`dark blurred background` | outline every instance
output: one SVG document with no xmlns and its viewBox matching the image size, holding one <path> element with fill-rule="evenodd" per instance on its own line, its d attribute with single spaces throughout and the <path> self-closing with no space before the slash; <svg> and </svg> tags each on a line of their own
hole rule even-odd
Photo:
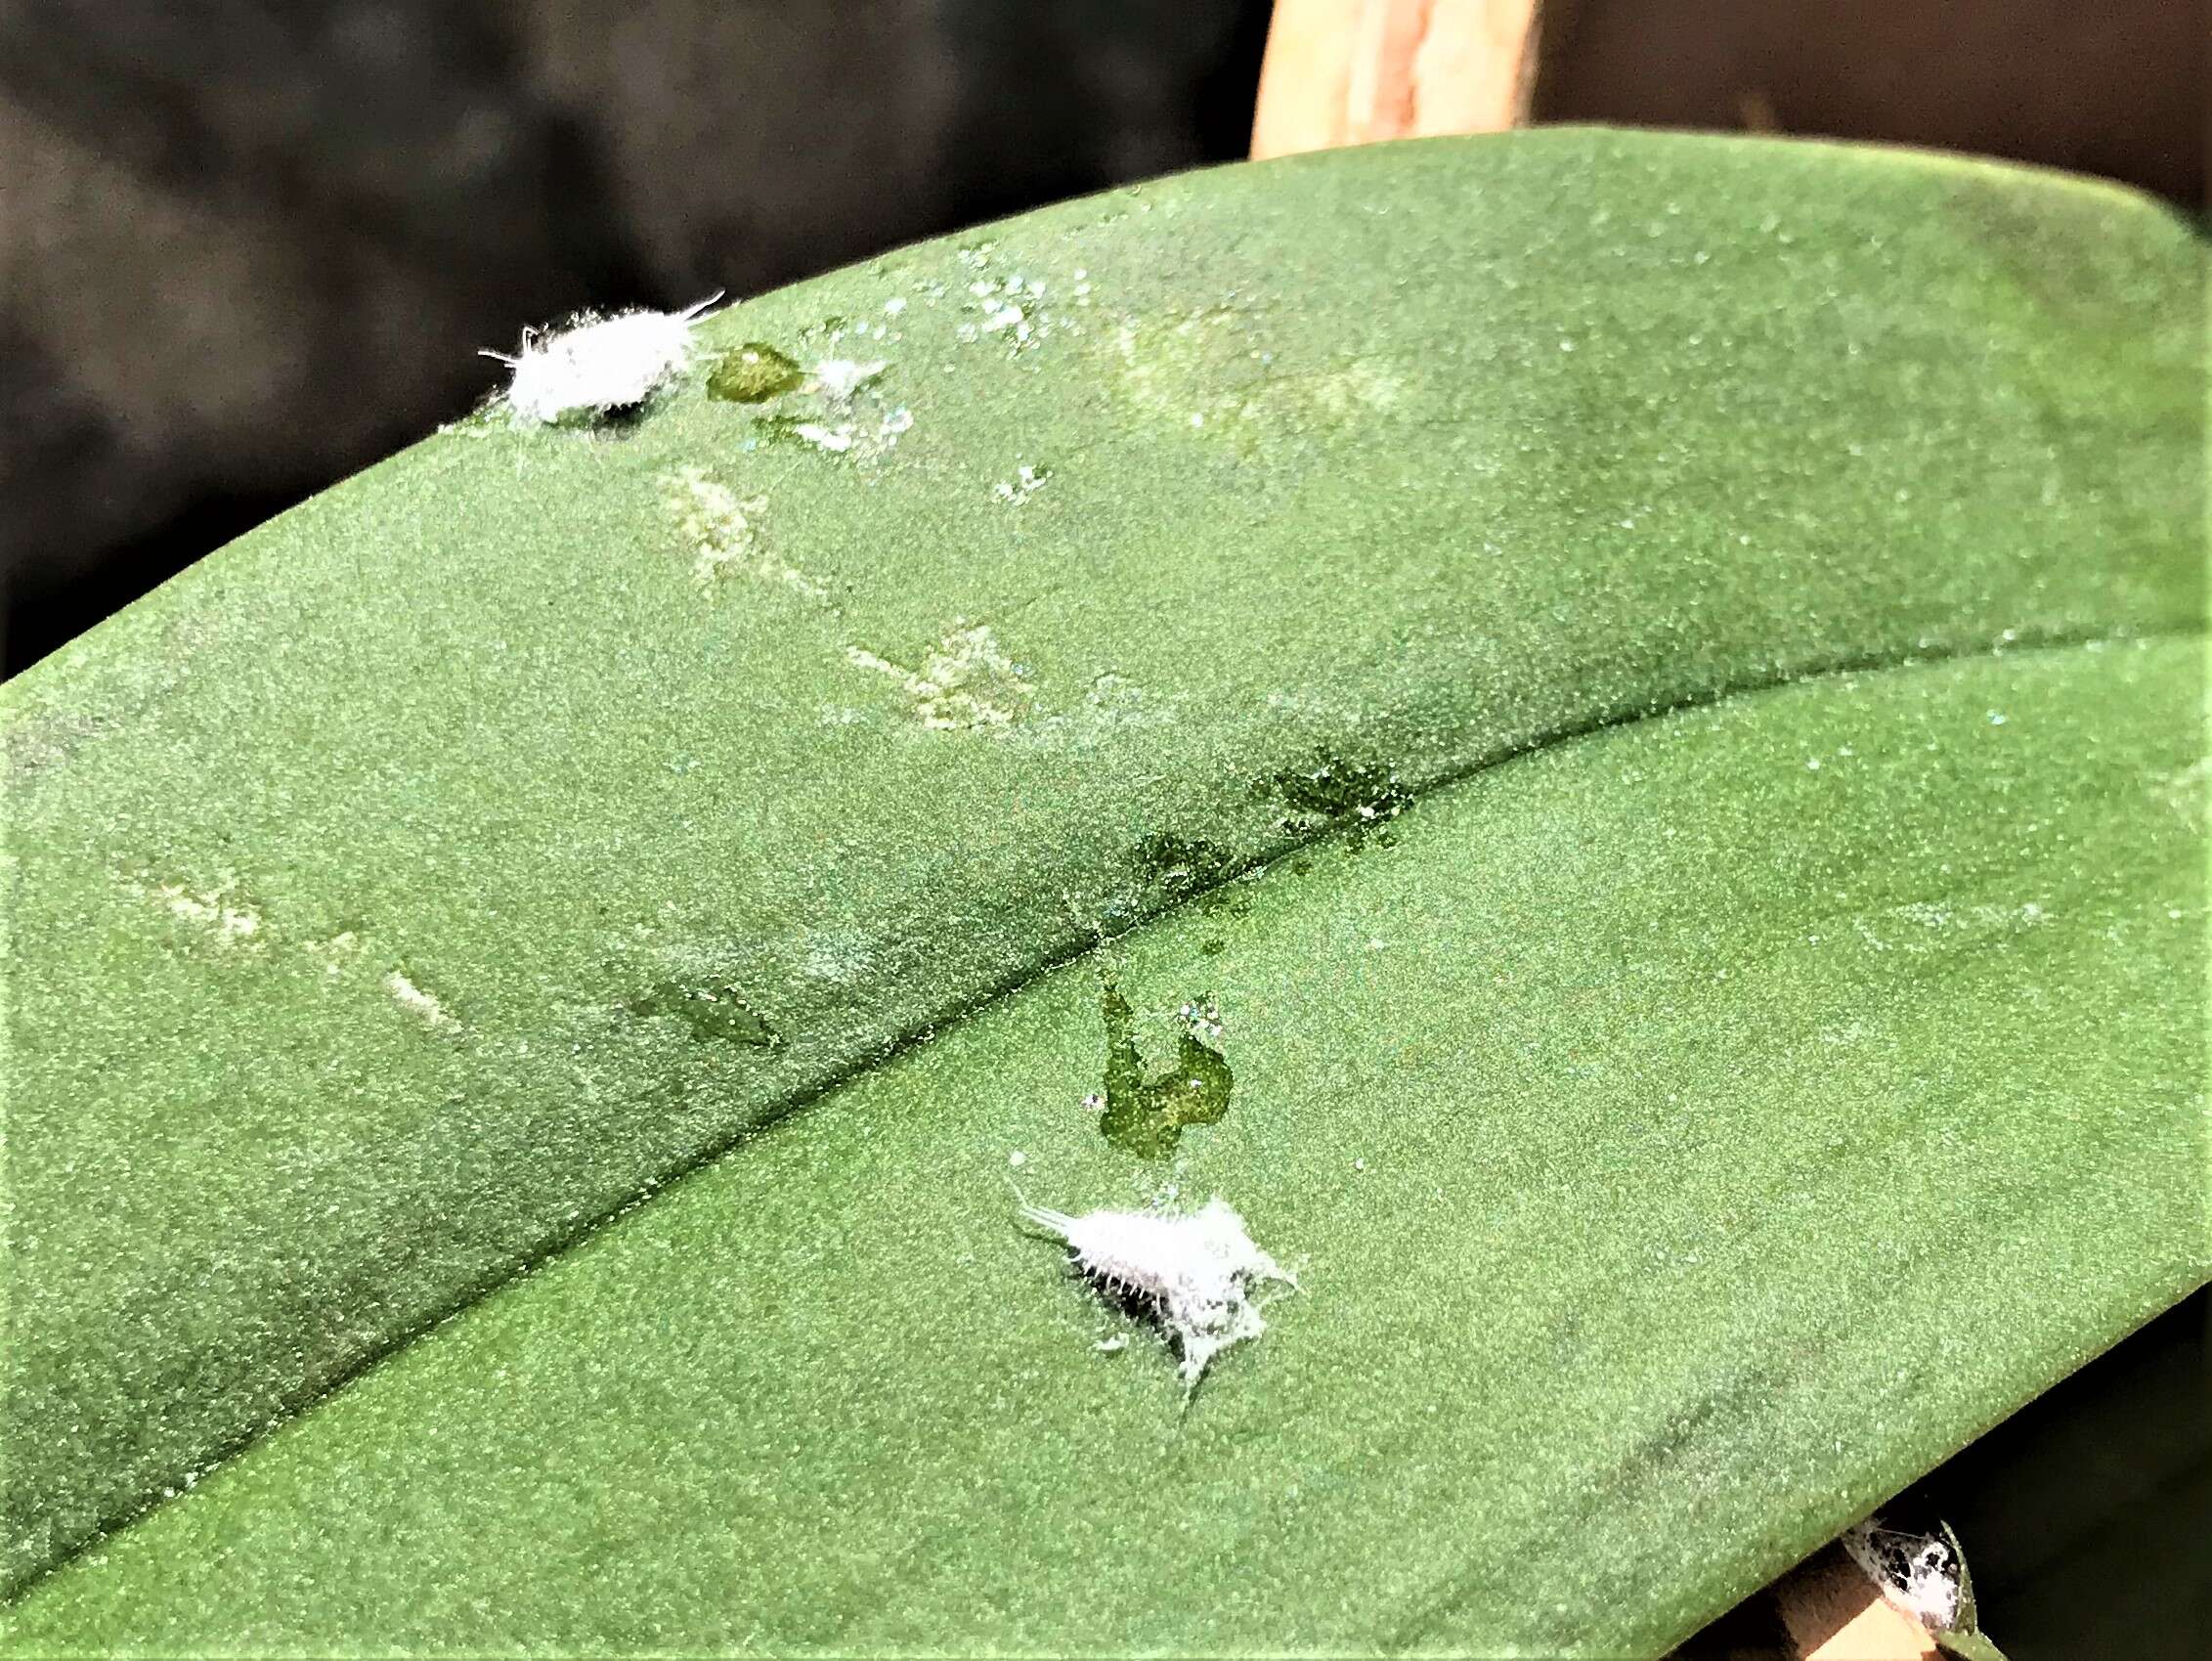
<svg viewBox="0 0 2212 1661">
<path fill-rule="evenodd" d="M 721 288 L 741 296 L 938 231 L 1117 183 L 1244 153 L 1271 7 L 1259 0 L 0 0 L 0 557 L 6 571 L 6 670 L 20 669 L 247 526 L 462 413 L 497 376 L 473 352 L 588 304 L 682 304 Z M 2122 178 L 2190 204 L 2204 193 L 2206 15 L 2201 0 L 1550 0 L 1534 116 L 1882 138 L 2015 156 Z"/>
</svg>

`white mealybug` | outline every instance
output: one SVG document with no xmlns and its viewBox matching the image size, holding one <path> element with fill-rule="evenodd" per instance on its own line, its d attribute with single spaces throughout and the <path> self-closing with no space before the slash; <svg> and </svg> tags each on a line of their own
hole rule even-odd
<svg viewBox="0 0 2212 1661">
<path fill-rule="evenodd" d="M 546 424 L 583 410 L 597 415 L 638 405 L 689 363 L 692 328 L 722 296 L 718 292 L 678 312 L 633 311 L 601 320 L 582 313 L 569 328 L 553 332 L 525 329 L 518 356 L 485 349 L 480 354 L 509 365 L 512 374 L 505 401 L 518 416 Z"/>
<path fill-rule="evenodd" d="M 1885 1529 L 1877 1516 L 1846 1530 L 1842 1542 L 1847 1554 L 1881 1591 L 1887 1600 L 1932 1632 L 1950 1631 L 1959 1623 L 1963 1577 L 1958 1555 L 1942 1538 Z"/>
<path fill-rule="evenodd" d="M 1296 1280 L 1251 1241 L 1237 1212 L 1216 1196 L 1195 1213 L 1096 1209 L 1077 1217 L 1023 1202 L 1020 1214 L 1065 1243 L 1077 1271 L 1106 1292 L 1140 1306 L 1171 1337 L 1180 1355 L 1179 1371 L 1189 1396 L 1215 1355 L 1232 1344 L 1260 1335 L 1266 1326 L 1251 1294 L 1259 1283 L 1276 1282 L 1296 1288 Z"/>
</svg>

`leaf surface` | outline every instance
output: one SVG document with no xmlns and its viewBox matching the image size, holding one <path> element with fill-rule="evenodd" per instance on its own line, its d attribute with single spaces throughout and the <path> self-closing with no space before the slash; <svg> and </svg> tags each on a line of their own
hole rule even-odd
<svg viewBox="0 0 2212 1661">
<path fill-rule="evenodd" d="M 963 1639 L 1035 1648 L 1664 1644 L 2200 1279 L 2201 655 L 2201 251 L 2174 222 L 2119 192 L 1988 167 L 1813 147 L 1557 132 L 1232 168 L 1051 211 L 769 296 L 705 328 L 708 344 L 887 361 L 847 403 L 802 391 L 737 406 L 689 383 L 620 433 L 474 426 L 442 435 L 256 533 L 11 686 L 10 1514 L 17 1576 L 30 1575 L 399 1344 L 393 1361 L 43 1584 L 18 1611 L 27 1645 L 865 1647 Z M 1180 1415 L 1155 1353 L 1088 1354 L 1091 1313 L 997 1185 L 1014 1147 L 1051 1204 L 1129 1200 L 1139 1170 L 1224 1194 L 1310 1282 Z M 1088 937 L 1165 910 L 1120 948 L 1140 1011 L 1213 991 L 1231 1024 L 1234 1101 L 1161 1167 L 1109 1148 L 1080 1108 L 1105 1053 Z M 1364 805 L 1421 794 L 1386 847 L 1289 853 Z M 599 1220 L 687 1169 L 681 1187 L 574 1246 Z"/>
</svg>

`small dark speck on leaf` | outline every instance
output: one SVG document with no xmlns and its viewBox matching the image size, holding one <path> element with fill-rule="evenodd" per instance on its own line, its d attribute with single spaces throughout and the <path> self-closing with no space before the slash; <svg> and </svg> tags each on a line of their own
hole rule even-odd
<svg viewBox="0 0 2212 1661">
<path fill-rule="evenodd" d="M 630 1014 L 645 1016 L 672 1016 L 683 1020 L 695 1039 L 729 1042 L 756 1048 L 772 1048 L 780 1041 L 779 1035 L 733 986 L 693 986 L 677 982 L 664 982 L 626 1005 Z"/>
<path fill-rule="evenodd" d="M 1281 821 L 1282 828 L 1293 833 L 1309 833 L 1346 823 L 1355 829 L 1355 848 L 1406 810 L 1412 799 L 1392 768 L 1381 763 L 1352 761 L 1323 750 L 1304 765 L 1276 772 L 1265 784 L 1288 811 Z"/>
<path fill-rule="evenodd" d="M 1141 872 L 1169 895 L 1179 896 L 1216 886 L 1230 873 L 1233 862 L 1225 851 L 1211 841 L 1182 837 L 1169 833 L 1158 833 L 1144 840 L 1134 850 L 1133 860 Z"/>
</svg>

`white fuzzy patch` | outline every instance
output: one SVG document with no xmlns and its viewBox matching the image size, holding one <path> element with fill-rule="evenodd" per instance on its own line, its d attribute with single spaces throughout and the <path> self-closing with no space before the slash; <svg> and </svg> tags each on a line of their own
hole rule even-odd
<svg viewBox="0 0 2212 1661">
<path fill-rule="evenodd" d="M 1882 1592 L 1885 1599 L 1931 1632 L 1949 1631 L 1958 1623 L 1963 1579 L 1957 1555 L 1942 1538 L 1883 1529 L 1878 1516 L 1847 1530 L 1841 1541 L 1849 1556 Z"/>
<path fill-rule="evenodd" d="M 262 926 L 261 916 L 252 906 L 231 898 L 229 886 L 196 893 L 180 884 L 149 885 L 139 880 L 126 884 L 133 893 L 156 902 L 173 917 L 206 930 L 218 944 L 229 946 L 257 943 Z"/>
<path fill-rule="evenodd" d="M 853 430 L 848 427 L 832 428 L 816 422 L 803 422 L 791 429 L 799 439 L 818 449 L 835 454 L 841 454 L 852 449 L 855 440 Z"/>
<path fill-rule="evenodd" d="M 904 406 L 885 411 L 873 428 L 862 419 L 841 419 L 834 425 L 826 421 L 800 421 L 789 428 L 791 436 L 815 449 L 833 455 L 850 455 L 854 459 L 872 463 L 879 462 L 915 424 L 911 411 Z M 824 398 L 832 408 L 852 415 L 851 400 L 870 383 L 866 381 L 855 383 L 854 392 L 844 398 Z"/>
<path fill-rule="evenodd" d="M 385 981 L 386 989 L 400 1006 L 433 1027 L 450 1027 L 455 1025 L 454 1018 L 436 996 L 418 985 L 403 973 L 396 970 L 388 974 Z"/>
<path fill-rule="evenodd" d="M 519 356 L 486 350 L 482 354 L 509 365 L 513 372 L 505 400 L 518 417 L 548 424 L 580 411 L 599 415 L 639 404 L 689 363 L 692 327 L 721 297 L 717 294 L 678 312 L 634 311 L 602 320 L 582 314 L 570 328 L 550 334 L 525 330 Z"/>
<path fill-rule="evenodd" d="M 1024 1203 L 1021 1214 L 1065 1242 L 1080 1272 L 1108 1289 L 1145 1298 L 1181 1350 L 1180 1373 L 1188 1394 L 1196 1384 L 1213 1358 L 1229 1345 L 1261 1335 L 1266 1326 L 1251 1292 L 1263 1282 L 1295 1286 L 1295 1279 L 1251 1241 L 1237 1212 L 1217 1196 L 1195 1213 L 1096 1209 L 1079 1217 Z"/>
<path fill-rule="evenodd" d="M 231 941 L 247 940 L 259 933 L 260 917 L 252 908 L 228 902 L 218 891 L 195 896 L 178 885 L 167 885 L 156 891 L 158 897 L 174 915 L 208 928 L 221 940 Z"/>
<path fill-rule="evenodd" d="M 1019 505 L 1025 503 L 1042 488 L 1050 475 L 1050 469 L 1020 464 L 1015 481 L 997 481 L 991 490 L 994 499 L 1011 505 Z"/>
<path fill-rule="evenodd" d="M 889 365 L 884 360 L 824 359 L 816 363 L 813 372 L 814 388 L 825 397 L 838 402 L 847 402 L 863 387 L 882 375 Z"/>
<path fill-rule="evenodd" d="M 989 243 L 958 252 L 959 262 L 976 276 L 967 285 L 967 298 L 959 303 L 970 319 L 957 324 L 956 338 L 965 343 L 1001 344 L 1016 353 L 1029 350 L 1062 328 L 1080 333 L 1081 323 L 1066 311 L 1047 310 L 1047 283 L 1017 272 L 1001 277 L 990 272 L 995 246 Z M 1076 308 L 1090 308 L 1091 284 L 1080 272 L 1071 291 Z M 926 303 L 934 308 L 947 292 L 943 284 L 932 284 L 922 292 Z"/>
<path fill-rule="evenodd" d="M 697 465 L 686 465 L 659 479 L 665 502 L 693 556 L 692 577 L 703 588 L 710 588 L 726 573 L 737 573 L 764 581 L 780 583 L 810 598 L 821 598 L 826 590 L 796 568 L 776 558 L 763 547 L 756 522 L 768 505 L 764 497 L 740 499 L 731 488 Z"/>
<path fill-rule="evenodd" d="M 918 670 L 911 670 L 856 646 L 846 647 L 848 662 L 895 679 L 911 702 L 917 719 L 924 727 L 944 730 L 978 730 L 1009 725 L 1030 707 L 1033 695 L 1024 672 L 1006 655 L 987 625 L 959 627 L 946 634 Z"/>
</svg>

